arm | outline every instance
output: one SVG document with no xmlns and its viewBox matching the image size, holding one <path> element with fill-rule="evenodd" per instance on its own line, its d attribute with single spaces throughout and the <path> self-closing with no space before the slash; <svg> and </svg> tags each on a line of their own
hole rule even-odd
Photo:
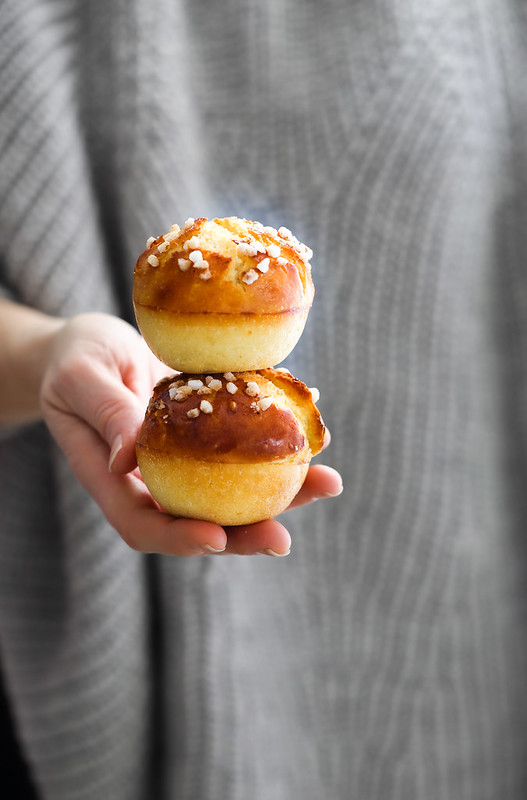
<svg viewBox="0 0 527 800">
<path fill-rule="evenodd" d="M 224 529 L 215 524 L 198 520 L 176 519 L 161 511 L 148 492 L 136 468 L 135 441 L 153 385 L 167 370 L 152 354 L 134 328 L 121 320 L 105 314 L 84 314 L 65 321 L 55 319 L 2 299 L 0 307 L 0 420 L 10 422 L 43 418 L 67 458 L 73 473 L 96 501 L 109 521 L 129 546 L 143 552 L 155 552 L 186 556 L 219 552 L 245 554 L 264 552 L 287 554 L 291 538 L 283 525 L 272 519 L 242 528 Z M 320 466 L 312 468 L 295 505 L 340 492 L 340 478 L 334 470 Z"/>
<path fill-rule="evenodd" d="M 65 322 L 0 297 L 0 424 L 21 423 L 43 419 L 40 404 L 40 389 L 56 333 L 62 328 Z"/>
</svg>

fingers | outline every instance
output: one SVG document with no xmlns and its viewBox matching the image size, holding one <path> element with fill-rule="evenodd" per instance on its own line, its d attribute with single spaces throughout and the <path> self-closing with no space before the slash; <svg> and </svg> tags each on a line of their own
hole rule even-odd
<svg viewBox="0 0 527 800">
<path fill-rule="evenodd" d="M 107 472 L 108 448 L 95 431 L 72 415 L 62 415 L 52 422 L 55 437 L 67 456 L 73 472 L 98 504 L 110 523 L 132 549 L 147 553 L 159 553 L 185 557 L 221 553 L 247 555 L 262 553 L 266 555 L 286 555 L 289 551 L 291 542 L 289 534 L 283 525 L 273 520 L 268 520 L 254 525 L 231 527 L 225 530 L 220 526 L 210 522 L 186 519 L 176 519 L 160 510 L 137 473 L 122 475 Z"/>
<path fill-rule="evenodd" d="M 100 504 L 102 509 L 108 511 L 107 516 L 109 521 L 131 548 L 146 553 L 158 553 L 186 557 L 221 552 L 225 550 L 227 538 L 224 529 L 213 523 L 196 520 L 176 519 L 158 509 L 142 482 L 132 475 L 113 475 L 107 485 L 111 495 L 106 498 L 101 495 Z"/>
<path fill-rule="evenodd" d="M 99 505 L 106 517 L 128 545 L 135 550 L 185 556 L 219 553 L 247 555 L 258 554 L 285 556 L 290 550 L 291 540 L 287 529 L 274 519 L 251 525 L 224 528 L 212 523 L 198 520 L 176 519 L 160 510 L 136 471 L 135 440 L 144 415 L 146 401 L 151 391 L 153 374 L 160 369 L 167 371 L 150 354 L 134 330 L 117 320 L 109 322 L 99 314 L 101 331 L 91 339 L 94 319 L 82 319 L 67 331 L 62 328 L 63 344 L 57 349 L 55 362 L 46 375 L 42 390 L 42 404 L 48 426 L 67 457 L 73 472 Z M 305 482 L 290 508 L 300 506 L 320 498 L 338 495 L 343 490 L 340 475 L 328 466 L 316 465 L 309 469 Z M 329 445 L 329 431 L 323 445 Z"/>
<path fill-rule="evenodd" d="M 342 479 L 339 473 L 333 468 L 323 465 L 315 465 L 310 467 L 303 485 L 299 492 L 290 505 L 288 510 L 304 505 L 319 499 L 333 497 L 337 496 L 342 493 L 343 489 Z"/>
<path fill-rule="evenodd" d="M 125 342 L 113 343 L 112 348 L 106 348 L 99 342 L 90 342 L 80 339 L 65 346 L 47 372 L 42 386 L 41 401 L 45 419 L 61 414 L 75 417 L 91 426 L 110 447 L 110 468 L 123 473 L 135 468 L 135 442 L 137 431 L 143 420 L 145 401 L 124 383 L 126 371 L 128 382 L 132 382 L 131 373 L 140 371 L 141 364 L 135 365 L 132 343 L 125 336 Z M 117 364 L 118 358 L 125 362 L 127 347 L 129 351 L 128 368 Z M 114 354 L 114 350 L 120 351 L 118 356 Z"/>
<path fill-rule="evenodd" d="M 123 473 L 135 468 L 135 439 L 144 415 L 144 409 L 136 395 L 102 368 L 98 369 L 94 367 L 84 369 L 84 378 L 81 382 L 71 373 L 56 386 L 56 398 L 49 398 L 49 404 L 59 413 L 72 416 L 92 427 L 110 448 L 108 469 Z"/>
<path fill-rule="evenodd" d="M 172 555 L 189 556 L 221 551 L 225 548 L 227 537 L 222 527 L 213 523 L 196 520 L 175 519 L 159 509 L 142 481 L 134 474 L 121 475 L 108 472 L 108 448 L 95 431 L 75 417 L 63 415 L 53 427 L 52 431 L 67 457 L 72 470 L 80 482 L 94 498 L 110 523 L 132 549 L 148 553 L 154 552 Z"/>
<path fill-rule="evenodd" d="M 141 338 L 140 345 L 144 352 L 145 368 L 139 370 L 135 361 L 132 365 L 131 377 L 124 376 L 126 387 L 132 391 L 126 396 L 121 393 L 121 399 L 125 404 L 130 400 L 134 405 L 133 415 L 130 408 L 126 408 L 123 413 L 119 412 L 114 412 L 113 422 L 108 420 L 110 431 L 109 438 L 103 437 L 110 445 L 109 470 L 115 472 L 123 474 L 132 470 L 136 466 L 135 441 L 137 437 L 137 432 L 143 420 L 147 405 L 153 391 L 153 387 L 161 378 L 174 374 L 174 370 L 163 364 L 156 358 Z"/>
<path fill-rule="evenodd" d="M 276 520 L 267 520 L 248 526 L 230 527 L 226 529 L 228 538 L 225 554 L 234 553 L 245 555 L 261 554 L 273 556 L 284 556 L 289 554 L 291 547 L 291 537 L 286 528 Z M 332 468 L 322 465 L 315 465 L 310 468 L 303 485 L 299 493 L 289 507 L 290 509 L 307 504 L 321 498 L 338 496 L 343 490 L 342 479 L 339 473 Z"/>
<path fill-rule="evenodd" d="M 132 549 L 147 553 L 159 553 L 184 557 L 218 554 L 258 555 L 285 556 L 290 552 L 291 542 L 290 536 L 284 526 L 274 520 L 270 520 L 247 526 L 225 528 L 210 522 L 187 519 L 176 519 L 158 509 L 143 483 L 133 475 L 111 475 L 105 486 L 108 496 L 104 491 L 98 496 L 102 510 L 108 509 L 108 520 Z"/>
<path fill-rule="evenodd" d="M 228 539 L 225 554 L 251 555 L 260 554 L 275 556 L 284 556 L 289 554 L 291 547 L 291 538 L 289 533 L 283 525 L 275 520 L 267 520 L 247 526 L 226 527 Z"/>
</svg>

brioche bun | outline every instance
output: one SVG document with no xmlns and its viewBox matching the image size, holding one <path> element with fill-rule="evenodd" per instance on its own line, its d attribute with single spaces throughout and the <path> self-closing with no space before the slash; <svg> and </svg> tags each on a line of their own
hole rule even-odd
<svg viewBox="0 0 527 800">
<path fill-rule="evenodd" d="M 176 225 L 165 235 L 148 241 L 146 250 L 139 258 L 135 267 L 133 299 L 138 326 L 149 347 L 159 359 L 174 369 L 191 373 L 246 371 L 280 363 L 292 350 L 303 331 L 314 296 L 314 290 L 309 263 L 311 251 L 284 228 L 276 229 L 235 217 L 220 219 L 189 219 L 181 229 Z"/>
<path fill-rule="evenodd" d="M 285 510 L 301 487 L 312 457 L 322 449 L 325 427 L 313 400 L 312 391 L 286 371 L 270 369 L 211 375 L 179 374 L 162 380 L 155 387 L 136 444 L 137 461 L 145 484 L 161 507 L 175 516 L 207 520 L 223 525 L 243 525 L 273 517 Z"/>
</svg>

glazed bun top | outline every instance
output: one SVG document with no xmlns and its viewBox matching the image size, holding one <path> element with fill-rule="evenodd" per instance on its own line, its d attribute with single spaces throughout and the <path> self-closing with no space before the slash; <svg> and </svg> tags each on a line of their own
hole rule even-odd
<svg viewBox="0 0 527 800">
<path fill-rule="evenodd" d="M 277 462 L 306 463 L 323 448 L 325 428 L 313 399 L 314 392 L 286 371 L 270 368 L 250 372 L 203 375 L 176 374 L 159 382 L 154 389 L 137 441 L 139 447 L 144 446 L 161 451 L 206 461 L 238 463 Z"/>
<path fill-rule="evenodd" d="M 312 254 L 310 249 L 298 241 L 287 228 L 276 229 L 235 217 L 210 220 L 203 218 L 187 220 L 182 228 L 175 224 L 166 235 L 147 240 L 147 248 L 137 261 L 134 277 L 134 302 L 146 306 L 175 312 L 272 313 L 309 309 L 313 300 L 314 290 L 309 262 Z"/>
</svg>

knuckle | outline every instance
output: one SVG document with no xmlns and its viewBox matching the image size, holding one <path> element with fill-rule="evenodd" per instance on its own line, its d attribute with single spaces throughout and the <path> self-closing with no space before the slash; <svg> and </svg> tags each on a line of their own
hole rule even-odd
<svg viewBox="0 0 527 800">
<path fill-rule="evenodd" d="M 85 361 L 80 353 L 73 352 L 66 354 L 53 364 L 47 377 L 48 386 L 54 390 L 58 395 L 67 397 L 78 385 L 83 376 L 86 372 L 86 365 Z"/>
</svg>

